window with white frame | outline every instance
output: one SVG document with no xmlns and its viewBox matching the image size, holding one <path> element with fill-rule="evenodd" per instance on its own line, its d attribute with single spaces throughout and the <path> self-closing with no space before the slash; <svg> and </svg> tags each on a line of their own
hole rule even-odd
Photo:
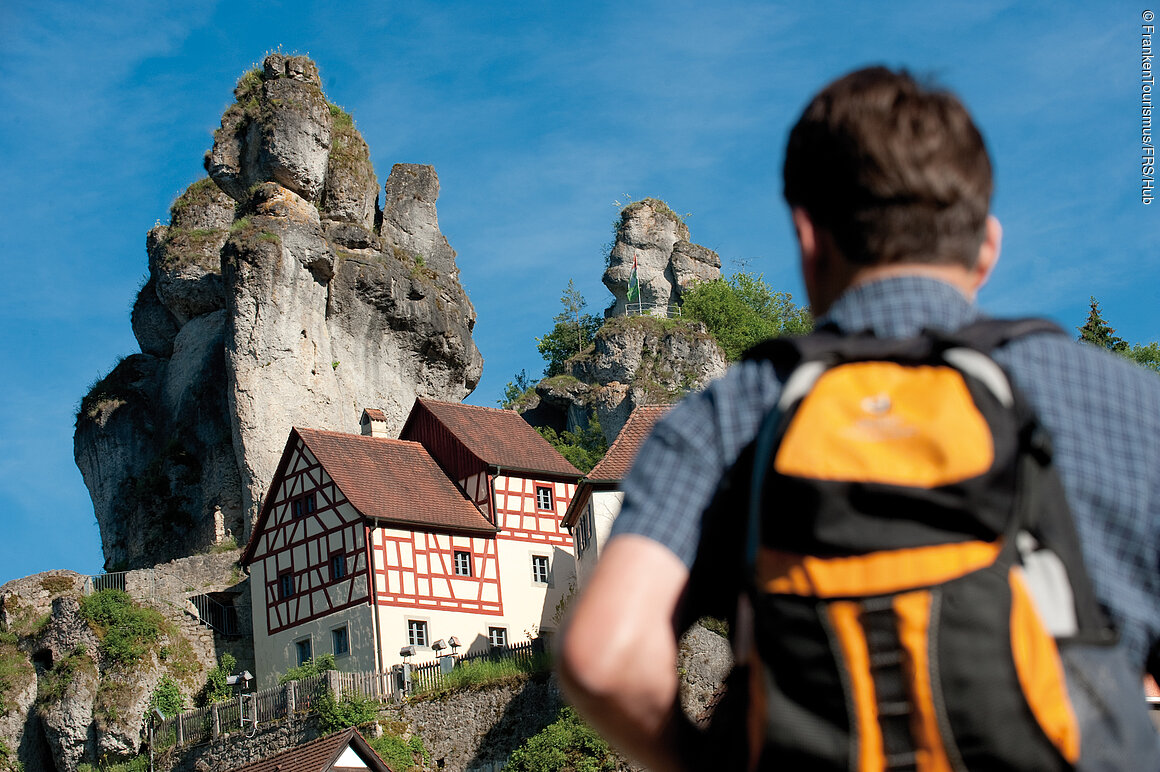
<svg viewBox="0 0 1160 772">
<path fill-rule="evenodd" d="M 336 657 L 349 654 L 349 638 L 348 629 L 345 625 L 338 628 L 332 629 L 332 645 L 333 653 Z"/>
<path fill-rule="evenodd" d="M 532 578 L 534 583 L 541 584 L 548 584 L 550 579 L 550 566 L 548 556 L 540 555 L 534 555 L 531 557 L 532 567 Z"/>
<path fill-rule="evenodd" d="M 407 630 L 408 644 L 414 646 L 428 646 L 429 637 L 428 634 L 428 626 L 426 620 L 407 620 Z"/>
<path fill-rule="evenodd" d="M 313 659 L 312 641 L 309 637 L 295 642 L 297 666 L 301 666 Z"/>
<path fill-rule="evenodd" d="M 488 636 L 490 645 L 494 647 L 502 647 L 507 645 L 507 632 L 506 628 L 500 627 L 489 627 L 489 631 Z"/>
<path fill-rule="evenodd" d="M 471 555 L 469 551 L 456 550 L 454 553 L 454 573 L 458 576 L 472 576 Z"/>
<path fill-rule="evenodd" d="M 549 510 L 553 509 L 553 499 L 552 488 L 549 486 L 536 486 L 536 500 L 538 509 Z"/>
</svg>

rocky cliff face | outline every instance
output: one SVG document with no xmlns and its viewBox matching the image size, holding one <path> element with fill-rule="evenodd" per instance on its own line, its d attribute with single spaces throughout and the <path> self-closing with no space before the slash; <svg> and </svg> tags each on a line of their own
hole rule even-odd
<svg viewBox="0 0 1160 772">
<path fill-rule="evenodd" d="M 475 388 L 483 363 L 471 336 L 476 314 L 457 278 L 456 254 L 440 232 L 435 206 L 440 184 L 431 166 L 395 165 L 386 181 L 382 207 L 377 206 L 378 185 L 366 145 L 347 113 L 326 101 L 313 61 L 275 54 L 241 79 L 204 162 L 210 177 L 193 184 L 173 205 L 169 223 L 148 233 L 149 275 L 132 310 L 132 327 L 142 352 L 127 356 L 82 399 L 74 441 L 74 455 L 93 499 L 108 569 L 145 566 L 193 553 L 230 539 L 245 542 L 291 425 L 354 431 L 363 406 L 381 407 L 396 431 L 417 395 L 458 402 Z"/>
<path fill-rule="evenodd" d="M 615 299 L 605 312 L 606 322 L 597 333 L 592 347 L 569 360 L 570 373 L 545 380 L 536 385 L 535 396 L 518 405 L 530 422 L 564 428 L 584 422 L 589 414 L 596 413 L 609 444 L 613 441 L 635 406 L 672 403 L 689 391 L 699 389 L 724 373 L 727 363 L 719 346 L 701 325 L 680 319 L 681 298 L 694 282 L 720 278 L 720 259 L 715 252 L 691 242 L 688 227 L 661 201 L 650 198 L 631 204 L 622 210 L 603 280 Z M 634 257 L 637 263 L 640 298 L 629 304 L 627 300 Z"/>
<path fill-rule="evenodd" d="M 665 315 L 667 307 L 680 305 L 682 295 L 695 281 L 721 278 L 721 260 L 715 252 L 689 241 L 689 230 L 681 218 L 664 202 L 651 197 L 625 206 L 621 213 L 603 282 L 614 296 L 614 301 L 605 313 L 606 319 L 625 314 L 632 269 L 636 260 L 640 293 L 639 302 L 646 313 L 652 310 Z"/>
<path fill-rule="evenodd" d="M 209 573 L 221 573 L 231 554 L 193 559 L 202 572 L 190 573 L 190 566 L 172 564 L 162 569 L 179 587 L 176 593 L 158 593 L 157 570 L 126 575 L 125 587 L 137 596 L 152 595 L 166 614 L 125 601 L 138 611 L 118 628 L 107 619 L 100 624 L 101 614 L 91 606 L 87 615 L 81 608 L 86 577 L 70 571 L 50 571 L 10 582 L 0 588 L 0 701 L 0 769 L 12 769 L 18 760 L 28 770 L 72 770 L 84 763 L 131 758 L 139 753 L 149 700 L 163 676 L 170 677 L 189 703 L 215 661 L 214 641 L 178 606 L 184 587 Z"/>
</svg>

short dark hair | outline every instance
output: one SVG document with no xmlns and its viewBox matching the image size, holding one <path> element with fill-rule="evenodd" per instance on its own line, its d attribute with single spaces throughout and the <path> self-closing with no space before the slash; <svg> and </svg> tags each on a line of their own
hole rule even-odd
<svg viewBox="0 0 1160 772">
<path fill-rule="evenodd" d="M 991 165 L 982 137 L 964 106 L 954 95 L 938 87 L 920 85 L 908 72 L 872 67 L 850 73 L 827 86 L 813 98 L 790 133 L 783 170 L 785 199 L 792 206 L 804 208 L 816 226 L 830 232 L 846 259 L 859 264 L 928 263 L 974 265 L 983 238 L 992 189 Z"/>
</svg>

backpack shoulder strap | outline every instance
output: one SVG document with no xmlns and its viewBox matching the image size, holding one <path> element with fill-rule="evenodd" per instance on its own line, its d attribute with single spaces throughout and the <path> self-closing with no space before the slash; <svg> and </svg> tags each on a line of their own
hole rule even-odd
<svg viewBox="0 0 1160 772">
<path fill-rule="evenodd" d="M 1045 318 L 1032 317 L 1011 319 L 986 317 L 967 324 L 949 335 L 950 339 L 987 353 L 999 348 L 1016 339 L 1035 334 L 1048 334 L 1067 335 L 1065 331 L 1055 323 Z"/>
</svg>

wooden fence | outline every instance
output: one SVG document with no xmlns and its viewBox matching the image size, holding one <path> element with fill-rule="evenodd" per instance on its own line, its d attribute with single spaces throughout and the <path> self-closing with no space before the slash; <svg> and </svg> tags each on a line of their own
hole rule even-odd
<svg viewBox="0 0 1160 772">
<path fill-rule="evenodd" d="M 421 665 L 401 664 L 382 672 L 352 672 L 328 671 L 320 675 L 295 681 L 247 694 L 240 694 L 232 700 L 189 711 L 153 723 L 152 732 L 156 748 L 201 744 L 235 732 L 254 733 L 259 725 L 295 716 L 304 716 L 316 711 L 319 700 L 329 691 L 337 701 L 345 697 L 373 699 L 382 702 L 396 701 L 412 693 L 438 689 L 445 674 L 461 663 L 485 659 L 495 660 L 512 659 L 527 661 L 547 651 L 543 640 L 538 638 L 527 643 L 501 647 L 474 654 L 452 655 Z"/>
</svg>

